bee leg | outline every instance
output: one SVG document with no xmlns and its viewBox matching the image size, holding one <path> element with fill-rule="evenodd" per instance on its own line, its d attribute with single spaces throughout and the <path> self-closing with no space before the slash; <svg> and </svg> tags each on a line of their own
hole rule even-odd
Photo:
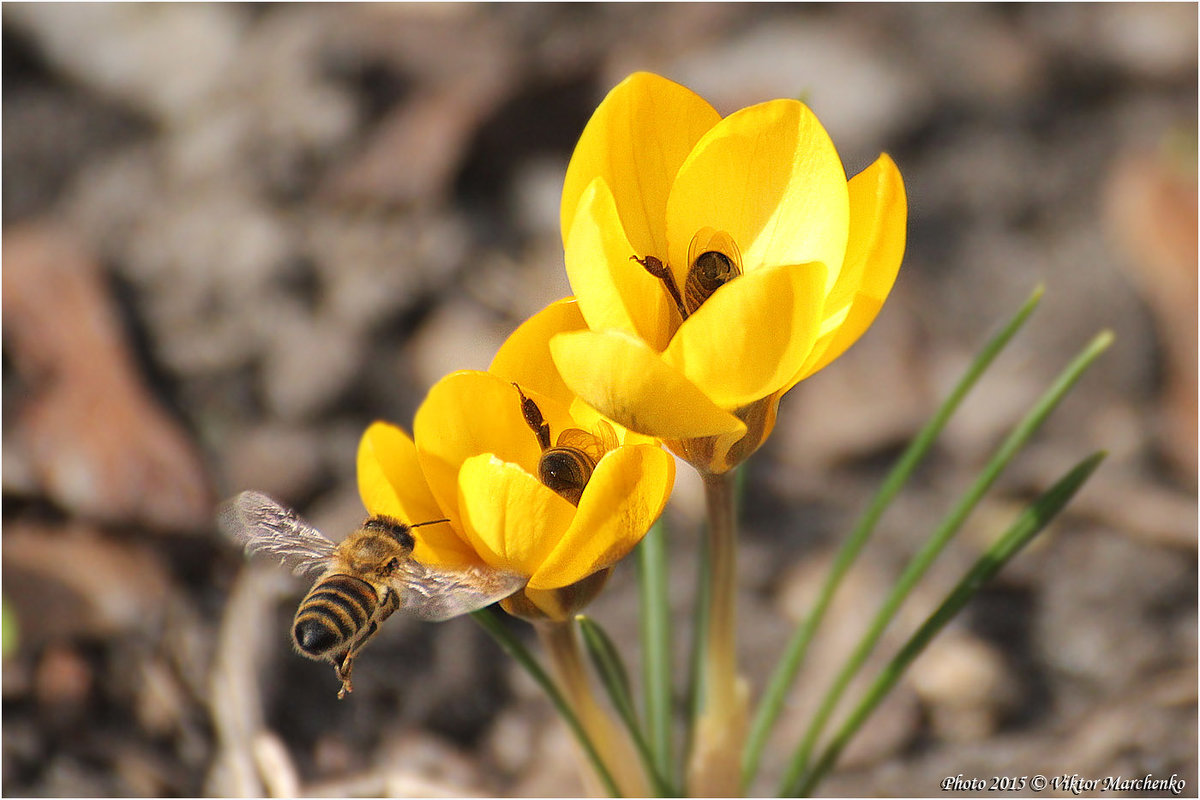
<svg viewBox="0 0 1200 800">
<path fill-rule="evenodd" d="M 675 304 L 682 319 L 686 320 L 689 315 L 686 305 L 671 271 L 661 260 L 653 256 L 648 256 L 644 258 L 640 258 L 635 255 L 629 259 L 640 264 L 648 273 L 662 282 Z"/>
<path fill-rule="evenodd" d="M 512 384 L 517 390 L 520 396 L 523 416 L 527 424 L 535 434 L 543 451 L 551 447 L 551 437 L 549 424 L 545 421 L 539 408 L 534 401 L 526 397 L 518 384 L 514 381 Z"/>
<path fill-rule="evenodd" d="M 378 631 L 378 625 L 376 621 L 372 621 L 364 633 L 348 648 L 335 665 L 337 675 L 342 684 L 337 698 L 342 699 L 346 694 L 352 692 L 351 676 L 354 659 L 362 648 Z"/>
<path fill-rule="evenodd" d="M 400 600 L 398 593 L 390 589 L 386 589 L 376 614 L 376 622 L 372 623 L 373 627 L 377 623 L 381 623 L 389 617 L 399 608 Z"/>
<path fill-rule="evenodd" d="M 352 682 L 351 678 L 354 656 L 349 649 L 340 658 L 334 657 L 333 660 L 336 674 L 341 684 L 338 694 L 338 700 L 343 699 L 346 694 L 352 692 Z"/>
</svg>

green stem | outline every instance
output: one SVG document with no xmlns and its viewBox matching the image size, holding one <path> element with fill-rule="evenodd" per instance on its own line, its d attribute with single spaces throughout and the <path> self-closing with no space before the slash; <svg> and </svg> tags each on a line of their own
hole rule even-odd
<svg viewBox="0 0 1200 800">
<path fill-rule="evenodd" d="M 512 632 L 508 630 L 496 611 L 489 606 L 470 615 L 492 636 L 494 640 L 522 666 L 547 695 L 574 735 L 609 795 L 622 798 L 616 781 L 579 718 L 553 681 L 530 652 Z"/>
<path fill-rule="evenodd" d="M 1107 454 L 1099 452 L 1082 461 L 1054 486 L 1035 501 L 973 566 L 942 603 L 910 638 L 869 687 L 860 702 L 846 719 L 810 771 L 798 781 L 786 787 L 783 796 L 809 796 L 835 762 L 848 742 L 894 686 L 907 668 L 941 630 L 977 593 L 984 583 L 992 577 L 1056 516 L 1100 464 Z"/>
<path fill-rule="evenodd" d="M 708 629 L 705 645 L 705 710 L 729 706 L 734 699 L 737 676 L 736 653 L 736 608 L 737 568 L 736 527 L 732 473 L 728 472 L 718 475 L 706 475 L 704 483 L 709 523 L 707 530 L 707 544 L 710 567 L 711 592 L 708 599 L 707 623 Z"/>
<path fill-rule="evenodd" d="M 707 553 L 711 579 L 708 587 L 702 685 L 703 708 L 693 740 L 694 746 L 689 756 L 689 793 L 707 796 L 731 796 L 738 792 L 740 777 L 740 753 L 745 734 L 746 690 L 738 675 L 736 640 L 736 596 L 737 580 L 734 472 L 704 474 L 704 481 L 708 520 L 706 532 Z"/>
<path fill-rule="evenodd" d="M 823 620 L 828 607 L 844 576 L 870 538 L 881 515 L 927 454 L 949 420 L 967 394 L 1001 351 L 1024 324 L 1040 302 L 1043 289 L 1039 286 L 1011 319 L 982 349 L 933 417 L 912 441 L 896 463 L 852 532 L 839 549 L 812 610 L 793 635 L 779 663 L 774 670 L 757 709 L 743 756 L 743 788 L 747 788 L 756 776 L 767 739 L 784 706 L 785 699 L 805 658 L 809 644 Z"/>
<path fill-rule="evenodd" d="M 846 688 L 873 650 L 883 632 L 893 619 L 903 601 L 928 568 L 960 528 L 967 517 L 1001 473 L 1096 358 L 1110 345 L 1113 338 L 1111 332 L 1105 331 L 1096 336 L 1063 371 L 1030 411 L 1013 430 L 991 458 L 985 468 L 917 554 L 913 557 L 885 600 L 867 631 L 835 680 L 809 725 L 785 775 L 783 786 L 795 784 L 807 769 L 813 747 Z"/>
</svg>

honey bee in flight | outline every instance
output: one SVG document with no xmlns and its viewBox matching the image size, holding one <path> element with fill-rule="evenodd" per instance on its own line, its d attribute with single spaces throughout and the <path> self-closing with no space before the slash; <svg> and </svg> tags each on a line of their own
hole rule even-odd
<svg viewBox="0 0 1200 800">
<path fill-rule="evenodd" d="M 525 395 L 518 385 L 514 383 L 520 396 L 523 418 L 536 435 L 543 451 L 538 464 L 539 480 L 557 494 L 577 506 L 594 469 L 604 454 L 618 447 L 619 443 L 615 431 L 607 421 L 599 420 L 595 434 L 576 428 L 565 429 L 559 435 L 556 443 L 552 446 L 550 428 L 536 403 Z"/>
<path fill-rule="evenodd" d="M 524 584 L 524 577 L 481 567 L 453 570 L 430 568 L 411 558 L 415 543 L 412 528 L 448 521 L 441 520 L 409 525 L 387 516 L 372 516 L 337 545 L 293 512 L 260 492 L 245 491 L 223 505 L 219 513 L 219 526 L 250 553 L 261 552 L 277 557 L 298 575 L 316 575 L 318 579 L 299 605 L 292 627 L 294 646 L 304 657 L 331 662 L 341 683 L 339 699 L 352 690 L 351 676 L 354 658 L 378 630 L 379 625 L 399 608 L 427 621 L 441 621 L 482 608 L 513 593 Z"/>
</svg>

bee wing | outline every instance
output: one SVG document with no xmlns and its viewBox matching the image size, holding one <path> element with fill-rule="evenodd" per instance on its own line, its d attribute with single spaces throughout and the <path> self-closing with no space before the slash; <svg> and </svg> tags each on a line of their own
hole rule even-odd
<svg viewBox="0 0 1200 800">
<path fill-rule="evenodd" d="M 594 463 L 598 463 L 600 459 L 604 456 L 606 443 L 598 437 L 581 429 L 575 428 L 562 430 L 557 440 L 557 446 L 564 446 L 578 449 L 590 457 Z"/>
<path fill-rule="evenodd" d="M 604 419 L 597 420 L 596 437 L 604 453 L 617 449 L 620 445 L 618 437 L 611 423 Z"/>
<path fill-rule="evenodd" d="M 506 597 L 522 587 L 527 579 L 515 574 L 478 567 L 461 570 L 434 569 L 410 559 L 395 577 L 400 603 L 400 608 L 417 617 L 429 621 L 441 621 L 474 611 Z"/>
<path fill-rule="evenodd" d="M 316 574 L 324 570 L 326 563 L 336 548 L 335 544 L 303 520 L 292 510 L 281 505 L 263 493 L 247 490 L 222 505 L 218 512 L 218 524 L 225 533 L 244 547 L 248 553 L 262 552 L 277 557 L 297 574 Z"/>
<path fill-rule="evenodd" d="M 700 255 L 705 252 L 714 251 L 722 253 L 732 260 L 740 275 L 742 268 L 742 260 L 740 250 L 732 236 L 724 231 L 718 231 L 707 227 L 701 229 L 693 238 L 689 244 L 687 266 L 692 266 Z"/>
</svg>

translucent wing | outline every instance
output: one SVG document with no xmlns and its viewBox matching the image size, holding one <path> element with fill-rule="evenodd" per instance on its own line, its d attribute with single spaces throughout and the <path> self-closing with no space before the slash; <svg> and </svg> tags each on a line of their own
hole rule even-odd
<svg viewBox="0 0 1200 800">
<path fill-rule="evenodd" d="M 702 253 L 712 251 L 719 252 L 730 258 L 737 269 L 739 275 L 742 271 L 742 260 L 740 250 L 732 236 L 724 231 L 718 231 L 707 227 L 701 229 L 692 239 L 689 245 L 687 265 L 691 267 Z"/>
<path fill-rule="evenodd" d="M 605 453 L 605 442 L 596 436 L 578 428 L 570 428 L 564 430 L 559 434 L 556 445 L 560 447 L 568 447 L 580 450 L 592 460 L 593 464 L 598 463 Z"/>
<path fill-rule="evenodd" d="M 527 580 L 515 574 L 483 568 L 473 568 L 457 571 L 430 568 L 410 559 L 393 579 L 400 601 L 400 608 L 417 617 L 429 621 L 441 621 L 477 610 L 509 595 L 521 588 Z"/>
<path fill-rule="evenodd" d="M 297 574 L 317 574 L 324 570 L 326 562 L 336 549 L 336 545 L 303 520 L 292 510 L 281 505 L 263 493 L 247 490 L 221 506 L 218 512 L 218 524 L 227 535 L 245 547 L 248 553 L 262 552 L 277 557 Z"/>
<path fill-rule="evenodd" d="M 596 430 L 596 437 L 599 441 L 602 448 L 605 453 L 619 448 L 619 441 L 616 432 L 611 424 L 607 420 L 601 419 L 597 421 Z"/>
</svg>

